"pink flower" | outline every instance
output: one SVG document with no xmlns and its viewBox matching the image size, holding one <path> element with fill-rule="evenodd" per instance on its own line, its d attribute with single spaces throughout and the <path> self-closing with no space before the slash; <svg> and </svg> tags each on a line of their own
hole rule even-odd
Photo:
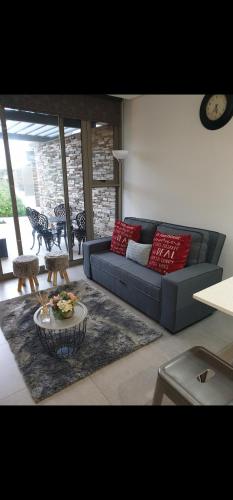
<svg viewBox="0 0 233 500">
<path fill-rule="evenodd" d="M 57 296 L 53 296 L 52 299 L 53 302 L 55 303 L 59 301 L 60 300 L 60 296 L 58 294 Z"/>
<path fill-rule="evenodd" d="M 70 299 L 70 300 L 74 301 L 78 300 L 78 297 L 74 294 L 71 292 L 69 292 L 68 295 Z"/>
</svg>

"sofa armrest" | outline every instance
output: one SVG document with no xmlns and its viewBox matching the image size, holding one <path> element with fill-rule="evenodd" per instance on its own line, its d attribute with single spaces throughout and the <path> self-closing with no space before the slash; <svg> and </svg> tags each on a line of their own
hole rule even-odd
<svg viewBox="0 0 233 500">
<path fill-rule="evenodd" d="M 161 296 L 161 324 L 172 333 L 176 333 L 180 330 L 205 317 L 212 313 L 215 310 L 204 304 L 197 301 L 192 297 L 194 293 L 221 281 L 222 277 L 223 269 L 216 265 L 208 263 L 203 263 L 186 267 L 182 269 L 166 275 L 162 277 Z"/>
<path fill-rule="evenodd" d="M 84 271 L 87 277 L 91 279 L 92 275 L 91 276 L 91 271 L 90 258 L 91 254 L 99 252 L 108 250 L 110 249 L 111 241 L 111 237 L 106 237 L 95 240 L 91 240 L 83 243 L 83 255 L 84 261 L 83 265 L 84 267 Z"/>
</svg>

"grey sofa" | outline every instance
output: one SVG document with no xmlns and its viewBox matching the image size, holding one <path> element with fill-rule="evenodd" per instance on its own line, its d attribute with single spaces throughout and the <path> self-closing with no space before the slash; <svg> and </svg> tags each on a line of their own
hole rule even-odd
<svg viewBox="0 0 233 500">
<path fill-rule="evenodd" d="M 192 294 L 198 291 L 221 281 L 223 269 L 217 265 L 226 236 L 222 233 L 146 219 L 128 217 L 124 219 L 125 223 L 142 226 L 141 243 L 151 243 L 157 229 L 163 232 L 192 234 L 192 244 L 187 265 L 182 269 L 163 276 L 156 272 L 124 257 L 110 251 L 111 237 L 107 237 L 83 243 L 84 271 L 87 277 L 97 282 L 162 325 L 173 334 L 213 313 L 214 309 L 193 299 Z"/>
</svg>

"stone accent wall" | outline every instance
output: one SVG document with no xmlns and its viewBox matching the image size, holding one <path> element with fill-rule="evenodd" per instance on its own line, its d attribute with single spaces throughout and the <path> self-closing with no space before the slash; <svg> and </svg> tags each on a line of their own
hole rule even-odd
<svg viewBox="0 0 233 500">
<path fill-rule="evenodd" d="M 116 204 L 116 188 L 112 187 L 104 188 L 93 188 L 93 202 L 94 222 L 93 220 L 94 228 L 94 237 L 97 238 L 104 236 L 109 236 L 112 234 L 115 222 Z"/>
<path fill-rule="evenodd" d="M 34 155 L 34 162 L 32 162 L 33 173 L 36 203 L 40 208 L 42 213 L 48 215 L 54 215 L 54 207 L 64 202 L 63 183 L 61 160 L 60 143 L 58 138 L 50 141 L 42 143 L 32 143 Z M 83 178 L 82 163 L 81 138 L 81 133 L 65 137 L 66 153 L 67 173 L 70 205 L 77 212 L 84 210 Z M 93 129 L 92 139 L 93 159 L 93 173 L 94 179 L 113 179 L 113 159 L 112 155 L 113 143 L 113 130 L 111 126 L 101 126 Z M 93 189 L 94 232 L 96 237 L 98 237 L 111 234 L 114 226 L 115 218 L 115 188 L 106 188 Z"/>
<path fill-rule="evenodd" d="M 42 212 L 48 215 L 54 215 L 54 208 L 58 205 L 64 202 L 63 179 L 61 161 L 60 141 L 57 139 L 43 143 L 34 143 L 34 151 L 38 182 L 36 194 L 39 198 L 39 203 Z M 69 194 L 70 206 L 77 212 L 84 210 L 83 183 L 82 161 L 81 150 L 81 138 L 79 133 L 65 138 L 66 151 L 67 173 Z"/>
<path fill-rule="evenodd" d="M 99 180 L 103 179 L 108 180 L 113 180 L 114 176 L 112 151 L 113 147 L 113 126 L 108 126 L 97 127 L 92 129 L 92 153 L 93 175 L 93 180 Z"/>
</svg>

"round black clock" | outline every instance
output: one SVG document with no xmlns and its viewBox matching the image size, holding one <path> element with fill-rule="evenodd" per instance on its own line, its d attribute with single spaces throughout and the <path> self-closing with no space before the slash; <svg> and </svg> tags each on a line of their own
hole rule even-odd
<svg viewBox="0 0 233 500">
<path fill-rule="evenodd" d="M 233 95 L 215 94 L 213 95 L 205 95 L 202 101 L 200 108 L 200 119 L 204 127 L 210 130 L 215 130 L 220 128 L 227 124 L 231 118 L 233 114 Z"/>
</svg>

